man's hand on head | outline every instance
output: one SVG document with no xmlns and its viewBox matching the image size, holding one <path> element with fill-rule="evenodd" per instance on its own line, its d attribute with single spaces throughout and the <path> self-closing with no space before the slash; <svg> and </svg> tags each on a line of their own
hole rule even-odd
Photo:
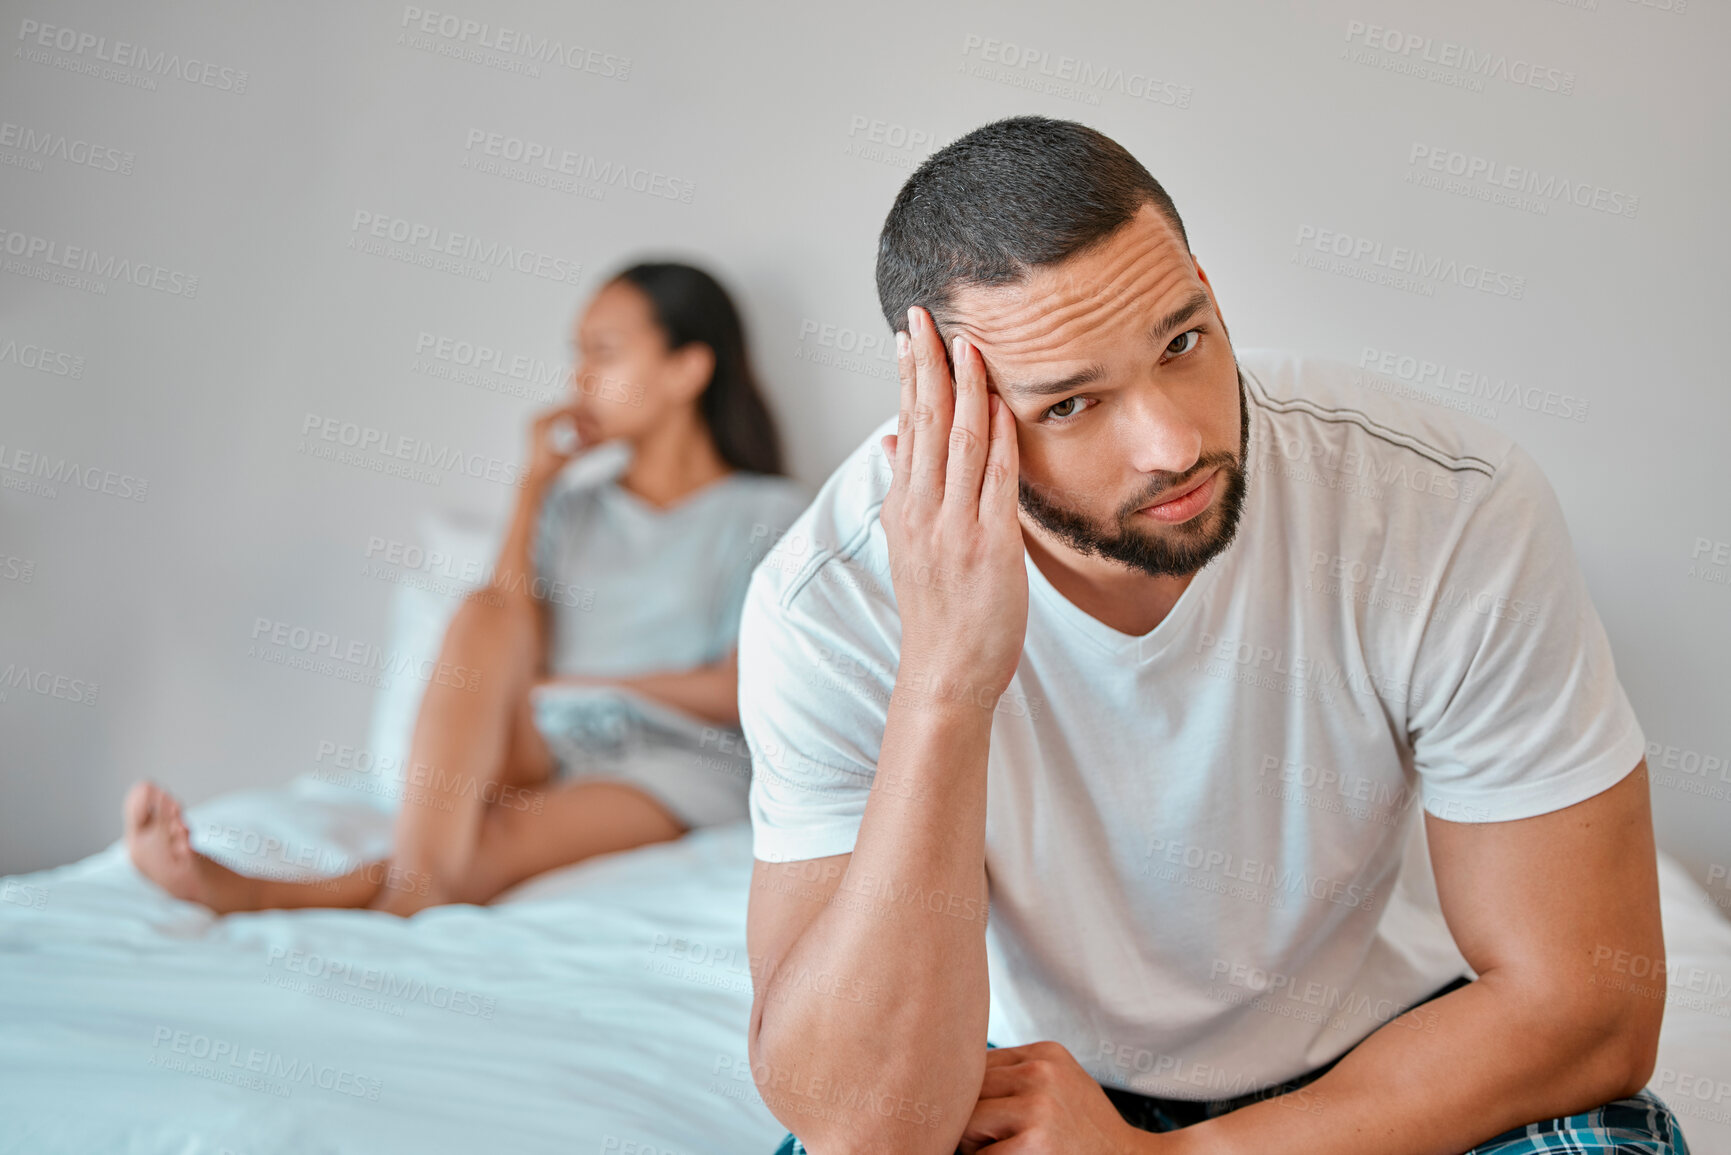
<svg viewBox="0 0 1731 1155">
<path fill-rule="evenodd" d="M 984 1151 L 991 1155 L 1121 1155 L 1177 1149 L 1175 1142 L 1162 1143 L 1162 1136 L 1136 1130 L 1124 1120 L 1099 1085 L 1064 1046 L 1051 1040 L 1019 1046 L 987 1049 L 985 1074 L 978 1100 L 963 1134 L 959 1150 L 963 1155 Z"/>
<path fill-rule="evenodd" d="M 954 381 L 931 315 L 918 306 L 909 309 L 909 334 L 897 341 L 901 391 L 898 433 L 883 438 L 883 449 L 893 462 L 893 480 L 880 512 L 902 626 L 900 696 L 920 704 L 972 703 L 992 710 L 1016 671 L 1027 627 L 1028 589 L 1018 509 L 1018 462 L 1014 419 L 1008 407 L 989 394 L 984 361 L 966 337 L 956 338 Z"/>
</svg>

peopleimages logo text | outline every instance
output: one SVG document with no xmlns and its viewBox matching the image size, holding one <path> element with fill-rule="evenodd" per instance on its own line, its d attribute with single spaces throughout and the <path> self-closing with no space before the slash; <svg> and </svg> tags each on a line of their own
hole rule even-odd
<svg viewBox="0 0 1731 1155">
<path fill-rule="evenodd" d="M 606 79 L 629 80 L 632 62 L 629 58 L 517 29 L 409 5 L 404 7 L 401 22 L 402 28 L 428 36 L 435 36 L 469 47 L 483 49 L 541 64 L 556 64 L 571 70 L 591 73 Z"/>
<path fill-rule="evenodd" d="M 0 252 L 25 262 L 37 262 L 50 267 L 69 270 L 114 282 L 127 282 L 139 287 L 187 298 L 196 298 L 200 280 L 198 276 L 146 261 L 138 261 L 85 246 L 67 244 L 57 239 L 13 229 L 0 223 Z M 106 291 L 106 286 L 97 280 L 96 284 Z"/>
<path fill-rule="evenodd" d="M 121 40 L 110 41 L 107 37 L 25 18 L 21 20 L 17 39 L 29 47 L 50 49 L 124 68 L 132 68 L 157 77 L 173 77 L 189 83 L 239 94 L 245 93 L 249 76 L 247 71 L 164 51 L 152 51 L 142 45 Z"/>
<path fill-rule="evenodd" d="M 582 266 L 579 262 L 535 250 L 483 239 L 475 235 L 456 232 L 433 225 L 383 213 L 356 210 L 351 221 L 351 238 L 362 236 L 387 240 L 414 252 L 455 258 L 481 266 L 511 269 L 521 273 L 566 284 L 580 283 Z"/>
<path fill-rule="evenodd" d="M 1510 165 L 1491 158 L 1421 143 L 1413 143 L 1409 153 L 1409 165 L 1475 182 L 1527 194 L 1544 201 L 1561 201 L 1614 216 L 1635 217 L 1639 207 L 1639 197 L 1623 191 L 1527 167 Z"/>
<path fill-rule="evenodd" d="M 1403 246 L 1386 246 L 1379 240 L 1304 224 L 1299 227 L 1294 243 L 1299 249 L 1308 248 L 1343 260 L 1363 263 L 1419 280 L 1453 284 L 1462 288 L 1517 300 L 1524 299 L 1527 277 Z"/>
<path fill-rule="evenodd" d="M 1573 71 L 1538 64 L 1532 61 L 1451 41 L 1356 20 L 1348 20 L 1345 39 L 1350 43 L 1399 57 L 1413 59 L 1480 79 L 1494 79 L 1564 95 L 1572 95 L 1576 78 Z"/>
</svg>

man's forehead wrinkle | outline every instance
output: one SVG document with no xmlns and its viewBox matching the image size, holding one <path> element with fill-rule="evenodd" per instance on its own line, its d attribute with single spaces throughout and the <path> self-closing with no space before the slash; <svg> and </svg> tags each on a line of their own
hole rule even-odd
<svg viewBox="0 0 1731 1155">
<path fill-rule="evenodd" d="M 1168 290 L 1171 279 L 1188 277 L 1192 268 L 1190 260 L 1158 260 L 1161 251 L 1184 253 L 1165 229 L 1142 229 L 1131 236 L 1132 243 L 1037 270 L 1011 284 L 999 286 L 969 285 L 956 296 L 956 320 L 975 330 L 992 333 L 991 342 L 1014 341 L 1013 331 L 1026 327 L 1030 318 L 1044 323 L 1043 328 L 1063 327 L 1077 317 L 1152 293 L 1157 296 Z"/>
<path fill-rule="evenodd" d="M 1049 303 L 1053 297 L 1066 298 L 1076 304 L 1112 303 L 1122 301 L 1135 292 L 1150 275 L 1168 266 L 1168 262 L 1147 259 L 1162 246 L 1145 237 L 1138 237 L 1136 243 L 1112 254 L 1112 259 L 1104 263 L 1089 261 L 1088 266 L 1099 264 L 1098 268 L 1080 269 L 1071 261 L 1020 283 L 1020 299 Z"/>
<path fill-rule="evenodd" d="M 995 309 L 970 310 L 973 315 L 958 323 L 997 354 L 1013 356 L 1063 343 L 1071 334 L 1097 326 L 1102 316 L 1109 318 L 1132 300 L 1143 299 L 1160 303 L 1190 280 L 1188 267 L 1161 265 L 1140 270 L 1135 278 L 1114 293 L 1092 293 L 1054 303 L 1051 298 L 1031 294 L 1013 305 L 1008 303 Z"/>
<path fill-rule="evenodd" d="M 983 299 L 1020 300 L 1031 292 L 1048 293 L 1052 284 L 1079 283 L 1091 286 L 1105 285 L 1122 278 L 1127 268 L 1143 262 L 1158 250 L 1175 250 L 1182 256 L 1187 256 L 1168 231 L 1144 227 L 1113 235 L 1122 239 L 1121 243 L 1088 248 L 1058 264 L 1025 268 L 1017 276 L 1000 283 L 969 281 L 957 285 L 957 298 L 969 293 Z M 1031 287 L 1042 282 L 1047 286 L 1039 289 Z"/>
</svg>

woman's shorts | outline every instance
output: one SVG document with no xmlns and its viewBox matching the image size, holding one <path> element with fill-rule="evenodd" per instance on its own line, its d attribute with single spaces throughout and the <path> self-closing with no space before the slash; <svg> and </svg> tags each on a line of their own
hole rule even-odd
<svg viewBox="0 0 1731 1155">
<path fill-rule="evenodd" d="M 625 697 L 598 695 L 583 699 L 547 700 L 536 702 L 536 724 L 555 759 L 559 781 L 605 780 L 626 782 L 648 793 L 688 829 L 747 820 L 750 761 L 738 731 L 724 727 L 705 728 L 700 732 L 675 733 L 657 725 Z"/>
<path fill-rule="evenodd" d="M 666 746 L 641 748 L 623 756 L 603 758 L 587 757 L 570 762 L 560 758 L 557 776 L 561 781 L 590 780 L 624 781 L 651 795 L 688 829 L 745 820 L 748 816 L 749 763 L 745 764 L 745 773 L 705 763 L 701 756 L 685 750 Z"/>
</svg>

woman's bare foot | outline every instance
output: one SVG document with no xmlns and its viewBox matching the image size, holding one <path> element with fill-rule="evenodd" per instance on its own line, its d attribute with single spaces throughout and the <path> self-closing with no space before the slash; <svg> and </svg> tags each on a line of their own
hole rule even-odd
<svg viewBox="0 0 1731 1155">
<path fill-rule="evenodd" d="M 176 898 L 201 904 L 219 913 L 251 908 L 246 900 L 249 880 L 191 849 L 189 832 L 177 799 L 150 781 L 139 781 L 130 789 L 124 803 L 125 842 L 132 862 L 143 875 Z"/>
</svg>

